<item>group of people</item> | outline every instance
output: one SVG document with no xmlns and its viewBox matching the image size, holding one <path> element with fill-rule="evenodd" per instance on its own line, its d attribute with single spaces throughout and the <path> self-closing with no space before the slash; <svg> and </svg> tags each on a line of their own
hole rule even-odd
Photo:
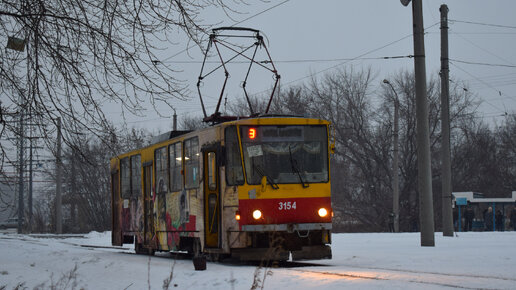
<svg viewBox="0 0 516 290">
<path fill-rule="evenodd" d="M 505 217 L 501 210 L 497 210 L 495 214 L 492 207 L 489 207 L 483 211 L 484 230 L 489 231 L 493 231 L 493 215 L 494 213 L 494 225 L 496 231 L 503 231 L 506 229 L 512 229 L 516 231 L 516 204 L 510 212 L 510 217 Z M 475 213 L 473 208 L 469 205 L 465 208 L 463 216 L 464 220 L 464 224 L 463 231 L 472 231 L 473 227 L 473 222 L 475 217 Z M 457 221 L 458 213 L 454 211 L 454 222 L 456 229 L 458 226 Z"/>
<path fill-rule="evenodd" d="M 496 210 L 496 213 L 494 215 L 494 222 L 495 230 L 498 231 L 512 230 L 516 231 L 516 203 L 510 212 L 509 211 L 509 216 L 505 217 L 501 210 Z M 473 223 L 475 219 L 475 212 L 472 206 L 468 205 L 464 210 L 462 217 L 464 221 L 462 225 L 464 231 L 473 231 Z M 492 231 L 493 231 L 493 208 L 488 206 L 483 212 L 483 227 L 478 230 Z M 395 215 L 393 212 L 389 212 L 388 222 L 389 232 L 394 232 Z M 453 212 L 453 219 L 456 232 L 459 226 L 458 221 L 458 215 L 457 207 Z M 476 228 L 478 229 L 478 223 Z M 417 228 L 414 230 L 417 231 Z M 417 220 L 416 225 L 417 227 Z"/>
</svg>

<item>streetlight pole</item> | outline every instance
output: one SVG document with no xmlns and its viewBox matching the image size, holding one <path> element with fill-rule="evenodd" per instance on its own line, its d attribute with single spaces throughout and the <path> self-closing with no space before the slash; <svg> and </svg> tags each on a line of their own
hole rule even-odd
<svg viewBox="0 0 516 290">
<path fill-rule="evenodd" d="M 450 135 L 449 90 L 448 39 L 448 6 L 444 4 L 440 6 L 441 20 L 441 112 L 442 144 L 441 148 L 442 160 L 442 210 L 443 236 L 453 237 L 454 231 L 453 227 L 452 206 L 452 185 L 451 168 Z"/>
<path fill-rule="evenodd" d="M 435 246 L 434 218 L 432 190 L 431 166 L 428 115 L 428 108 L 426 86 L 426 74 L 423 21 L 422 4 L 422 0 L 412 0 L 413 20 L 414 63 L 415 69 L 416 101 L 417 145 L 418 171 L 418 180 L 419 202 L 420 214 L 419 212 L 421 236 L 421 246 Z M 403 5 L 407 6 L 411 0 L 400 0 Z"/>
<path fill-rule="evenodd" d="M 25 145 L 24 134 L 24 112 L 26 103 L 25 101 L 25 97 L 22 92 L 20 95 L 19 116 L 19 139 L 18 143 L 19 149 L 18 163 L 19 168 L 18 187 L 18 216 L 17 233 L 20 234 L 23 232 L 24 218 L 24 167 L 25 163 L 24 156 Z M 21 52 L 25 50 L 26 43 L 25 39 L 21 39 L 14 37 L 8 37 L 8 42 L 6 48 Z M 28 71 L 28 65 L 27 68 Z"/>
<path fill-rule="evenodd" d="M 18 159 L 19 165 L 19 177 L 18 184 L 19 182 L 18 203 L 18 218 L 17 233 L 20 234 L 23 232 L 24 218 L 24 173 L 25 169 L 24 167 L 25 163 L 24 156 L 25 145 L 24 134 L 24 98 L 22 95 L 22 105 L 20 105 L 20 110 L 19 115 L 20 119 L 19 130 L 19 161 Z"/>
<path fill-rule="evenodd" d="M 56 164 L 56 199 L 55 203 L 56 231 L 57 234 L 62 234 L 62 198 L 61 194 L 62 186 L 62 171 L 61 148 L 62 137 L 61 128 L 61 119 L 59 116 L 57 119 L 57 141 Z"/>
<path fill-rule="evenodd" d="M 399 233 L 399 187 L 398 164 L 398 153 L 399 143 L 398 145 L 399 130 L 398 126 L 399 122 L 399 99 L 396 91 L 390 82 L 385 78 L 382 83 L 388 84 L 391 88 L 395 95 L 394 106 L 394 114 L 393 143 L 393 164 L 392 168 L 393 180 L 393 203 L 394 225 L 394 231 Z"/>
</svg>

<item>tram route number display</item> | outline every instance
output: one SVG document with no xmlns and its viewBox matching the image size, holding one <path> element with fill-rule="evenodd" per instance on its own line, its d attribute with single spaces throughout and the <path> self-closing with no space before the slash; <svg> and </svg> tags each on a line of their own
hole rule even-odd
<svg viewBox="0 0 516 290">
<path fill-rule="evenodd" d="M 278 205 L 278 210 L 295 210 L 297 206 L 296 205 L 296 201 L 292 202 L 288 201 L 290 202 L 279 202 Z"/>
</svg>

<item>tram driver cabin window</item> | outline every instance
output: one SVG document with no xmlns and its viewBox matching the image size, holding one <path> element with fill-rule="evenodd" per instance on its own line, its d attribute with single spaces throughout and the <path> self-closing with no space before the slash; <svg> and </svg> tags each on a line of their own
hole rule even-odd
<svg viewBox="0 0 516 290">
<path fill-rule="evenodd" d="M 197 188 L 199 185 L 199 144 L 198 137 L 193 137 L 195 138 L 188 139 L 184 141 L 184 145 L 185 155 L 184 159 L 185 165 L 185 188 Z"/>
</svg>

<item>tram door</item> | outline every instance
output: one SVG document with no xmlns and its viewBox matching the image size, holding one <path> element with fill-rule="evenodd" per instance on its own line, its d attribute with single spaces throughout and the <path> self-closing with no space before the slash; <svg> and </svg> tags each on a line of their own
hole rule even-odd
<svg viewBox="0 0 516 290">
<path fill-rule="evenodd" d="M 112 204 L 111 202 L 112 210 L 112 244 L 118 246 L 122 246 L 122 238 L 120 218 L 120 210 L 119 206 L 120 202 L 119 187 L 119 171 L 117 171 L 111 175 L 111 198 Z"/>
<path fill-rule="evenodd" d="M 144 244 L 149 245 L 154 235 L 154 221 L 153 216 L 154 218 L 153 209 L 154 207 L 152 187 L 152 164 L 144 165 L 143 170 L 143 176 L 144 198 Z"/>
<path fill-rule="evenodd" d="M 220 225 L 221 215 L 220 206 L 219 169 L 217 163 L 217 152 L 214 150 L 207 150 L 203 152 L 204 168 L 204 206 L 205 226 L 204 224 L 205 231 L 206 247 L 211 248 L 216 248 L 220 247 Z"/>
</svg>

